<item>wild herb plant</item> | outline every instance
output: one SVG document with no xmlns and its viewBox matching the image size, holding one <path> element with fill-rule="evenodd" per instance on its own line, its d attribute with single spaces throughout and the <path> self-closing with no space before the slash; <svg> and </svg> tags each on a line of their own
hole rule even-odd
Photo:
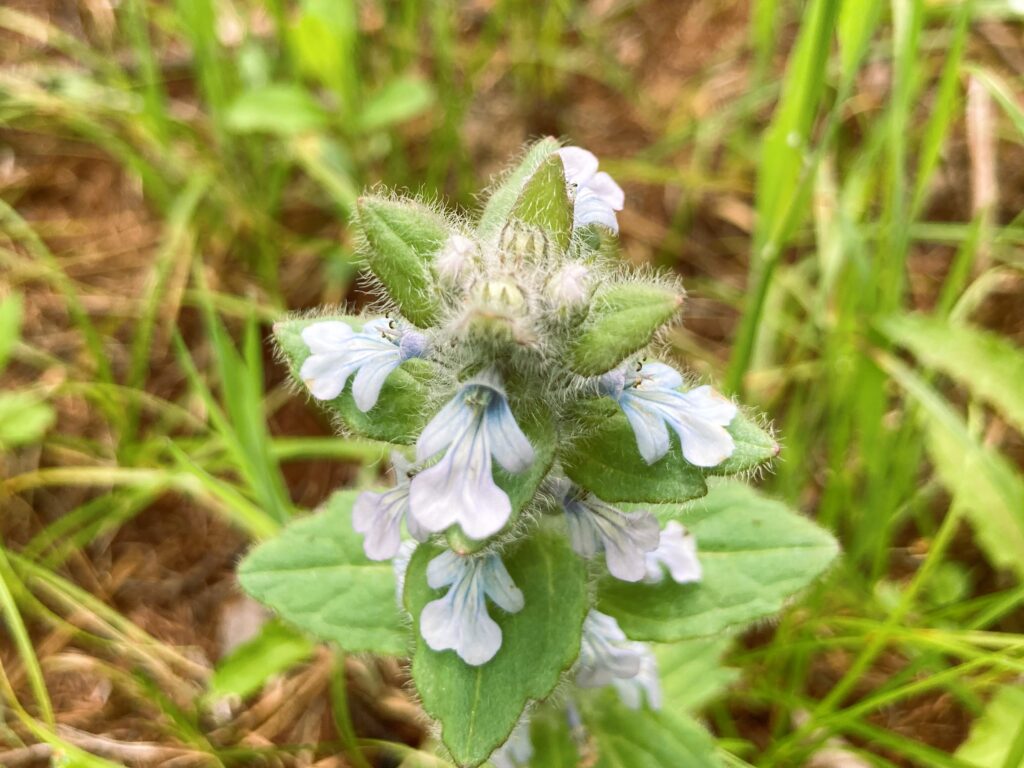
<svg viewBox="0 0 1024 768">
<path fill-rule="evenodd" d="M 250 554 L 239 570 L 243 587 L 294 623 L 349 650 L 412 655 L 412 677 L 425 710 L 439 721 L 443 746 L 458 765 L 522 765 L 531 757 L 530 720 L 598 750 L 608 722 L 627 722 L 607 710 L 634 710 L 632 738 L 656 744 L 669 765 L 683 753 L 710 754 L 709 738 L 695 725 L 663 719 L 658 679 L 657 660 L 649 642 L 666 643 L 723 632 L 768 615 L 825 568 L 837 550 L 831 537 L 802 518 L 716 477 L 749 474 L 774 459 L 779 447 L 770 433 L 709 385 L 697 385 L 656 355 L 658 333 L 678 318 L 685 294 L 674 277 L 628 268 L 616 258 L 614 241 L 624 193 L 588 151 L 543 138 L 494 188 L 477 222 L 449 215 L 420 201 L 383 194 L 360 198 L 356 223 L 377 299 L 367 316 L 328 312 L 280 321 L 273 330 L 283 359 L 313 397 L 333 412 L 341 429 L 394 444 L 394 485 L 386 490 L 339 491 L 319 514 L 294 523 Z"/>
</svg>

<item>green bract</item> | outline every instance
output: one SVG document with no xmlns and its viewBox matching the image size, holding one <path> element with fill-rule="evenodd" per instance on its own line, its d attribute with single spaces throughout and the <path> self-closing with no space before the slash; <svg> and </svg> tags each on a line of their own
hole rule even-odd
<svg viewBox="0 0 1024 768">
<path fill-rule="evenodd" d="M 280 355 L 296 381 L 347 431 L 395 445 L 393 486 L 337 493 L 318 513 L 294 522 L 250 553 L 238 572 L 243 587 L 300 629 L 349 651 L 412 655 L 412 676 L 425 711 L 438 720 L 443 754 L 463 766 L 481 765 L 500 747 L 502 764 L 545 766 L 574 766 L 581 757 L 565 708 L 581 717 L 597 766 L 714 766 L 714 740 L 687 714 L 732 678 L 716 666 L 730 632 L 769 616 L 824 571 L 837 552 L 831 536 L 783 506 L 719 476 L 749 474 L 771 461 L 779 449 L 771 431 L 706 385 L 698 387 L 656 356 L 653 341 L 678 316 L 684 292 L 673 276 L 631 273 L 612 254 L 623 193 L 591 153 L 544 138 L 500 181 L 475 224 L 399 197 L 361 197 L 354 224 L 377 294 L 376 311 L 354 316 L 340 311 L 281 320 L 273 328 Z M 658 659 L 690 676 L 659 688 Z M 686 639 L 693 646 L 655 650 L 637 641 L 676 642 Z"/>
</svg>

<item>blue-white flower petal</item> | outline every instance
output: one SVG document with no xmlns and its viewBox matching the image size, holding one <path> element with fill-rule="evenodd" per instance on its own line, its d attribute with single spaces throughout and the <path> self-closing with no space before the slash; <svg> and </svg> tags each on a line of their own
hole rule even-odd
<svg viewBox="0 0 1024 768">
<path fill-rule="evenodd" d="M 574 205 L 574 226 L 581 227 L 596 224 L 600 225 L 617 234 L 619 229 L 615 210 L 601 197 L 588 187 L 582 187 L 577 193 Z"/>
<path fill-rule="evenodd" d="M 532 465 L 535 455 L 534 450 L 526 436 L 517 423 L 506 399 L 500 396 L 495 396 L 487 407 L 486 420 L 491 454 L 505 470 L 511 473 L 522 472 Z"/>
<path fill-rule="evenodd" d="M 600 687 L 610 684 L 615 680 L 632 678 L 640 671 L 643 647 L 639 644 L 629 642 L 614 618 L 592 609 L 584 620 L 580 652 L 576 673 L 576 683 L 582 687 Z"/>
<path fill-rule="evenodd" d="M 420 633 L 430 648 L 439 651 L 453 649 L 467 664 L 478 666 L 490 660 L 499 650 L 502 640 L 501 629 L 487 612 L 486 599 L 491 582 L 505 569 L 494 565 L 493 560 L 499 560 L 497 555 L 469 558 L 461 558 L 450 552 L 444 552 L 428 564 L 428 583 L 435 588 L 451 585 L 444 597 L 430 602 L 424 607 L 420 617 Z M 497 591 L 502 595 L 519 591 L 512 585 L 506 585 Z M 511 603 L 514 612 L 522 608 L 522 602 L 503 600 L 507 605 Z"/>
<path fill-rule="evenodd" d="M 640 659 L 639 670 L 634 676 L 627 678 L 615 678 L 611 682 L 624 705 L 633 710 L 640 710 L 645 700 L 650 708 L 657 710 L 662 707 L 662 696 L 656 658 L 650 648 L 641 643 L 631 643 L 632 648 L 639 654 Z"/>
<path fill-rule="evenodd" d="M 475 539 L 483 539 L 499 531 L 506 523 L 511 513 L 511 504 L 507 495 L 493 480 L 490 453 L 486 430 L 479 421 L 471 428 L 462 433 L 438 463 L 420 472 L 412 479 L 410 499 L 414 516 L 420 525 L 433 532 L 440 532 L 457 522 L 467 535 Z"/>
<path fill-rule="evenodd" d="M 683 379 L 675 370 L 661 363 L 647 363 L 635 374 L 621 368 L 602 377 L 599 384 L 601 392 L 617 401 L 631 424 L 640 454 L 649 465 L 662 458 L 670 449 L 667 427 L 678 435 L 684 459 L 695 466 L 712 467 L 719 465 L 735 451 L 735 443 L 726 428 L 737 415 L 736 405 L 706 385 L 687 392 L 677 391 Z M 621 373 L 622 387 L 618 386 Z"/>
<path fill-rule="evenodd" d="M 465 402 L 465 392 L 460 392 L 441 409 L 424 428 L 417 440 L 416 449 L 416 461 L 425 461 L 446 448 L 458 439 L 471 425 L 477 415 Z"/>
<path fill-rule="evenodd" d="M 360 494 L 353 505 L 352 520 L 353 528 L 364 536 L 363 546 L 367 557 L 373 560 L 386 560 L 395 556 L 401 544 L 401 524 L 409 505 L 408 501 L 409 489 L 407 485 L 401 485 L 381 493 L 366 491 Z"/>
<path fill-rule="evenodd" d="M 353 380 L 352 391 L 354 400 L 358 408 L 365 413 L 371 410 L 378 400 L 380 392 L 387 378 L 401 363 L 399 351 L 396 347 L 360 367 Z"/>
<path fill-rule="evenodd" d="M 525 602 L 523 594 L 515 585 L 502 560 L 498 557 L 488 557 L 483 565 L 481 577 L 484 582 L 484 590 L 494 603 L 503 609 L 511 613 L 516 613 L 524 607 Z"/>
<path fill-rule="evenodd" d="M 657 521 L 651 513 L 644 511 L 626 513 L 589 494 L 570 493 L 563 500 L 569 531 L 571 545 L 578 554 L 588 558 L 603 550 L 609 573 L 618 579 L 634 582 L 643 579 L 647 573 L 646 554 L 657 547 L 659 539 L 659 529 Z"/>
<path fill-rule="evenodd" d="M 446 550 L 429 562 L 426 573 L 428 585 L 433 589 L 437 589 L 454 584 L 461 576 L 465 567 L 466 560 L 450 550 Z"/>
<path fill-rule="evenodd" d="M 670 435 L 663 415 L 638 398 L 624 396 L 620 401 L 621 407 L 633 430 L 641 456 L 647 464 L 653 464 L 667 454 L 670 448 Z"/>
<path fill-rule="evenodd" d="M 534 452 L 515 420 L 499 385 L 488 379 L 466 384 L 427 426 L 417 442 L 417 458 L 423 462 L 445 449 L 443 457 L 435 464 L 419 472 L 411 482 L 411 515 L 426 531 L 439 532 L 454 524 L 459 524 L 467 535 L 475 539 L 482 539 L 502 530 L 513 510 L 508 495 L 495 483 L 492 471 L 492 456 L 509 471 L 522 471 L 534 461 Z"/>
<path fill-rule="evenodd" d="M 681 374 L 669 365 L 655 361 L 644 363 L 637 376 L 639 389 L 647 389 L 652 387 L 675 390 L 682 386 L 684 382 Z"/>
<path fill-rule="evenodd" d="M 670 521 L 661 532 L 657 548 L 646 555 L 646 563 L 647 573 L 643 581 L 650 583 L 658 583 L 663 581 L 666 568 L 673 581 L 680 584 L 699 582 L 702 577 L 702 568 L 697 555 L 697 545 L 695 537 L 676 521 Z"/>
<path fill-rule="evenodd" d="M 331 400 L 341 394 L 350 376 L 356 374 L 360 382 L 356 395 L 357 407 L 366 412 L 375 404 L 382 383 L 376 380 L 383 372 L 385 377 L 403 359 L 399 344 L 403 331 L 392 329 L 388 320 L 374 320 L 366 323 L 361 331 L 356 333 L 345 323 L 338 321 L 325 321 L 312 324 L 303 330 L 302 337 L 311 353 L 300 368 L 300 376 L 315 398 L 322 400 Z M 386 373 L 379 369 L 381 365 L 390 366 Z M 368 368 L 361 378 L 357 372 L 361 373 Z"/>
</svg>

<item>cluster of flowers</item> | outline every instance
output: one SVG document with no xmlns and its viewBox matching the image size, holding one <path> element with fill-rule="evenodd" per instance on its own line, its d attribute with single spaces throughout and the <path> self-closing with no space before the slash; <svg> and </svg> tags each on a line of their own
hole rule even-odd
<svg viewBox="0 0 1024 768">
<path fill-rule="evenodd" d="M 508 494 L 494 481 L 493 461 L 510 474 L 526 472 L 535 462 L 535 450 L 514 415 L 498 366 L 491 362 L 465 381 L 419 435 L 412 464 L 397 452 L 393 458 L 397 484 L 385 492 L 363 492 L 353 509 L 353 521 L 369 559 L 407 561 L 408 548 L 402 548 L 402 526 L 419 543 L 456 525 L 470 538 L 483 541 L 505 529 L 513 510 Z M 677 435 L 685 460 L 698 467 L 715 467 L 731 455 L 735 445 L 726 428 L 737 414 L 736 405 L 704 385 L 684 392 L 682 375 L 664 363 L 629 361 L 614 370 L 583 382 L 579 389 L 615 400 L 630 423 L 639 453 L 649 465 L 659 461 L 671 450 L 671 432 Z M 547 477 L 544 497 L 561 506 L 573 550 L 586 559 L 603 553 L 609 574 L 620 580 L 658 582 L 668 577 L 682 584 L 702 578 L 694 538 L 676 521 L 663 528 L 649 511 L 623 511 L 577 486 L 555 469 Z M 481 665 L 492 659 L 502 645 L 501 629 L 488 613 L 487 599 L 511 614 L 523 609 L 524 599 L 496 550 L 464 556 L 448 549 L 429 563 L 426 575 L 430 588 L 448 588 L 446 595 L 426 605 L 418 621 L 422 637 L 433 650 L 453 649 L 468 665 Z M 430 331 L 417 329 L 400 318 L 367 321 L 358 332 L 339 320 L 308 325 L 301 335 L 310 352 L 299 373 L 314 397 L 328 401 L 340 395 L 351 377 L 355 405 L 365 413 L 374 407 L 387 377 L 407 359 L 424 356 L 446 364 Z M 653 655 L 642 643 L 629 642 L 613 618 L 591 610 L 586 620 L 575 682 L 586 687 L 614 684 L 627 704 L 657 706 L 659 697 Z M 599 172 L 595 155 L 574 146 L 559 150 L 574 203 L 574 227 L 597 225 L 617 233 L 616 212 L 623 208 L 623 192 L 607 173 Z M 441 278 L 463 282 L 470 297 L 481 280 L 471 274 L 488 248 L 465 234 L 453 234 L 434 260 Z M 587 267 L 571 261 L 543 279 L 555 301 L 570 305 L 587 300 Z M 488 278 L 485 289 L 500 288 L 504 300 L 515 302 L 516 285 Z"/>
</svg>

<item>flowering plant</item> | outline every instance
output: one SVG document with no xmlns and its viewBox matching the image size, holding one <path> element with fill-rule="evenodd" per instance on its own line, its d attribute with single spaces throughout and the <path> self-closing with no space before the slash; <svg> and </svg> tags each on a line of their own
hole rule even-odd
<svg viewBox="0 0 1024 768">
<path fill-rule="evenodd" d="M 240 567 L 242 586 L 291 622 L 348 650 L 412 656 L 411 674 L 425 711 L 439 722 L 442 747 L 458 765 L 526 766 L 538 750 L 593 751 L 600 766 L 621 759 L 621 739 L 636 739 L 656 762 L 626 759 L 626 765 L 677 765 L 682 752 L 692 755 L 687 765 L 714 765 L 711 738 L 662 693 L 657 666 L 665 644 L 723 634 L 771 614 L 825 568 L 836 552 L 834 540 L 811 523 L 721 476 L 749 474 L 773 460 L 779 446 L 758 421 L 708 385 L 696 386 L 656 355 L 659 332 L 676 321 L 685 294 L 675 278 L 626 268 L 614 256 L 623 192 L 591 153 L 544 138 L 494 188 L 477 222 L 452 217 L 418 201 L 386 196 L 361 197 L 356 225 L 379 300 L 364 318 L 332 313 L 283 320 L 274 329 L 283 360 L 310 394 L 328 408 L 348 432 L 394 444 L 390 487 L 337 493 L 319 514 L 291 523 L 280 536 L 257 547 Z"/>
</svg>

